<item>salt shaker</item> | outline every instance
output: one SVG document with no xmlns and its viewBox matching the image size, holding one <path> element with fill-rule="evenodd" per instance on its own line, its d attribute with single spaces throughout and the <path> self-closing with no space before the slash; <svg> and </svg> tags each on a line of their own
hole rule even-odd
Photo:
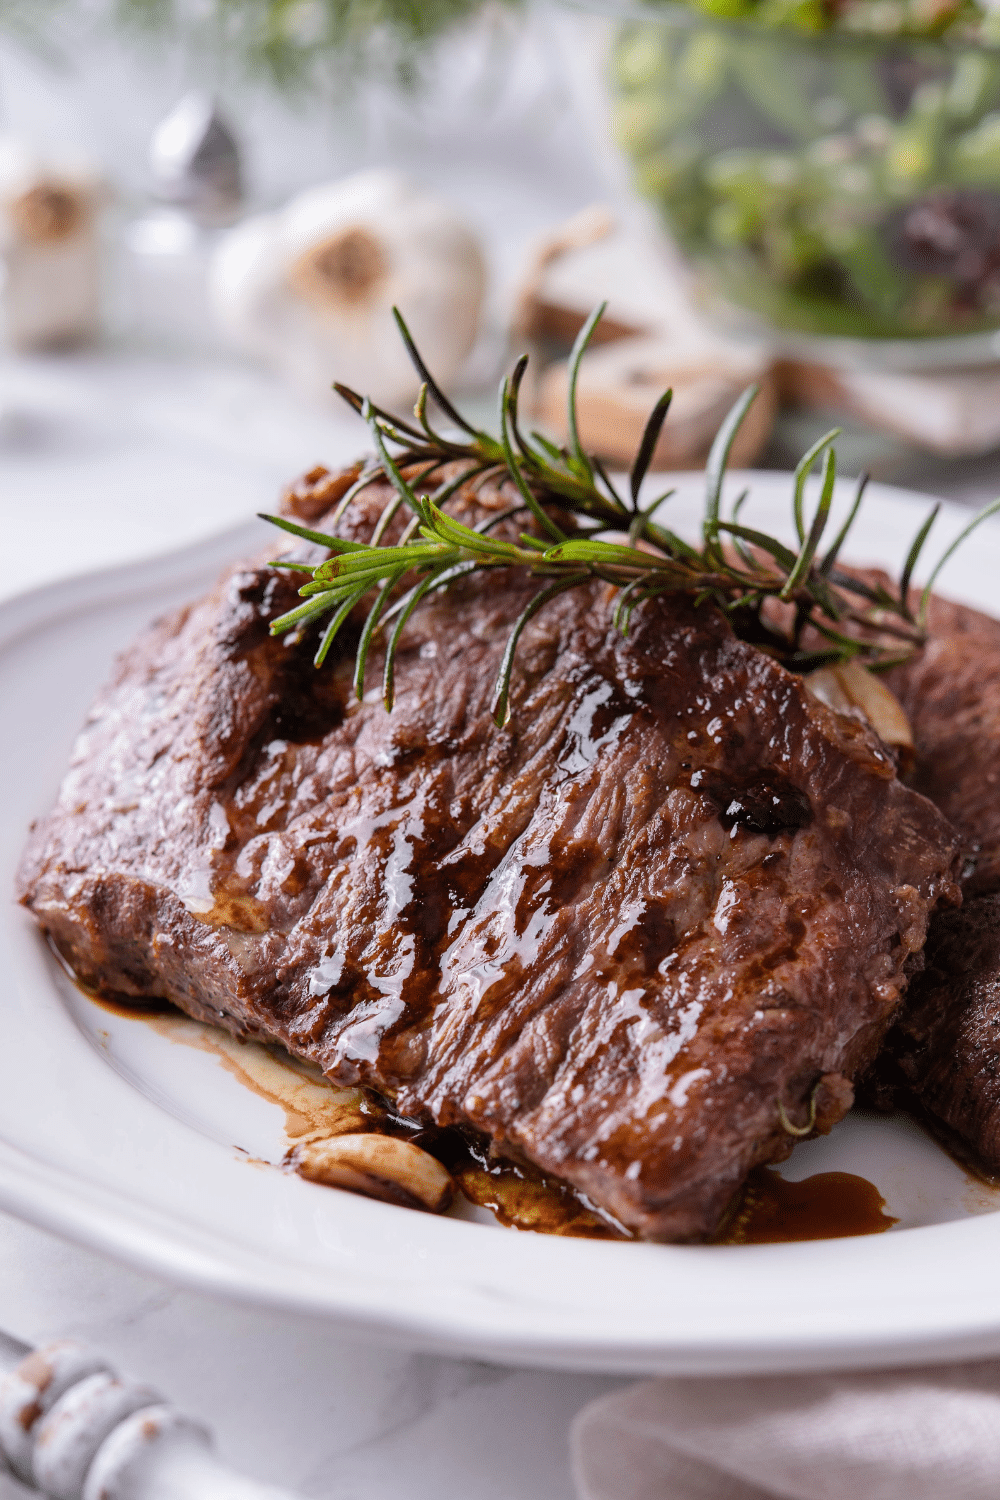
<svg viewBox="0 0 1000 1500">
<path fill-rule="evenodd" d="M 243 195 L 242 170 L 237 142 L 210 95 L 194 91 L 184 96 L 153 132 L 149 158 L 156 205 L 128 226 L 125 235 L 126 320 L 131 339 L 143 344 L 180 351 L 203 350 L 215 344 L 206 297 L 208 267 L 219 233 L 239 216 Z"/>
<path fill-rule="evenodd" d="M 0 136 L 0 328 L 5 345 L 22 351 L 80 343 L 97 332 L 100 306 L 100 267 L 98 215 L 103 189 L 97 175 L 83 162 L 38 155 L 25 141 L 11 135 Z"/>
</svg>

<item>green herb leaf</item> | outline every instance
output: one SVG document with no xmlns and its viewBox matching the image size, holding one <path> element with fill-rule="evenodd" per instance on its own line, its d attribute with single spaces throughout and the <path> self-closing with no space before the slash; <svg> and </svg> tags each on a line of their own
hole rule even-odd
<svg viewBox="0 0 1000 1500">
<path fill-rule="evenodd" d="M 721 498 L 723 483 L 730 453 L 738 431 L 759 391 L 759 387 L 753 384 L 743 392 L 726 417 L 713 442 L 706 466 L 706 510 L 703 532 L 705 547 L 716 557 L 720 556 L 718 538 Z"/>
<path fill-rule="evenodd" d="M 502 659 L 494 695 L 493 718 L 498 727 L 506 726 L 509 715 L 509 698 L 510 682 L 515 652 L 523 630 L 532 618 L 549 602 L 561 593 L 586 581 L 590 575 L 584 571 L 560 580 L 540 592 L 521 613 L 510 634 Z"/>
<path fill-rule="evenodd" d="M 673 389 L 667 389 L 654 407 L 647 421 L 636 457 L 630 473 L 630 487 L 634 512 L 638 513 L 639 507 L 638 501 L 641 486 L 653 457 L 673 396 Z"/>
<path fill-rule="evenodd" d="M 830 431 L 815 442 L 798 463 L 794 472 L 794 487 L 793 510 L 796 529 L 800 544 L 805 541 L 805 530 L 803 516 L 804 494 L 805 484 L 816 460 L 840 434 L 841 429 L 837 428 Z"/>
<path fill-rule="evenodd" d="M 1000 497 L 979 511 L 948 547 L 931 572 L 922 595 L 919 616 L 921 627 L 925 624 L 934 584 L 943 567 L 961 544 L 987 519 L 1000 511 Z"/>
<path fill-rule="evenodd" d="M 607 300 L 594 308 L 577 335 L 569 358 L 568 373 L 568 410 L 567 414 L 570 452 L 571 456 L 576 462 L 574 466 L 580 477 L 592 477 L 593 471 L 591 463 L 581 446 L 577 421 L 577 387 L 580 367 L 584 355 L 596 329 L 607 308 Z"/>
</svg>

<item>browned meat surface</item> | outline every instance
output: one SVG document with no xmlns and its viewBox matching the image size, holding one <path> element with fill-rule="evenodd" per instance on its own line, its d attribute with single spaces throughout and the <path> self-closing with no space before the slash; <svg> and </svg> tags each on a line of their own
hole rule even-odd
<svg viewBox="0 0 1000 1500">
<path fill-rule="evenodd" d="M 968 853 L 962 880 L 967 902 L 960 911 L 938 912 L 931 925 L 926 951 L 927 969 L 914 983 L 901 1020 L 891 1031 L 875 1073 L 875 1097 L 914 1105 L 935 1129 L 990 1173 L 1000 1173 L 1000 896 L 988 894 L 1000 890 L 1000 622 L 965 606 L 935 597 L 929 618 L 930 642 L 917 659 L 894 670 L 886 679 L 902 702 L 914 729 L 917 762 L 910 783 L 936 803 L 965 837 Z"/>
<path fill-rule="evenodd" d="M 833 716 L 766 655 L 736 639 L 719 613 L 684 600 L 643 605 L 627 642 L 612 629 L 603 584 L 563 596 L 528 627 L 517 667 L 510 728 L 497 732 L 487 710 L 509 624 L 537 585 L 505 576 L 466 581 L 459 602 L 442 597 L 415 614 L 398 661 L 396 710 L 383 712 L 376 659 L 365 703 L 349 697 L 349 655 L 317 674 L 308 649 L 269 639 L 266 623 L 292 600 L 292 583 L 260 564 L 237 567 L 208 599 L 159 622 L 126 654 L 87 718 L 54 811 L 35 828 L 20 871 L 20 894 L 83 981 L 107 991 L 169 998 L 193 1015 L 282 1042 L 341 1082 L 364 1082 L 420 1121 L 465 1127 L 573 1185 L 642 1236 L 682 1240 L 712 1233 L 751 1166 L 786 1156 L 792 1142 L 779 1117 L 805 1123 L 813 1095 L 825 1129 L 850 1106 L 850 1079 L 871 1060 L 894 1013 L 935 903 L 954 900 L 955 833 L 931 803 L 899 783 L 885 749 L 862 725 Z M 356 535 L 372 522 L 356 505 L 346 520 Z"/>
<path fill-rule="evenodd" d="M 930 642 L 916 660 L 887 673 L 886 681 L 903 704 L 913 728 L 918 758 L 909 783 L 932 800 L 967 839 L 971 856 L 962 887 L 970 895 L 1000 888 L 1000 622 L 963 605 L 935 597 L 929 619 Z"/>
<path fill-rule="evenodd" d="M 890 1034 L 890 1049 L 906 1088 L 937 1129 L 990 1173 L 1000 1176 L 1000 895 L 987 895 L 968 900 L 960 910 L 939 913 L 932 924 L 926 946 L 926 970 L 914 980 L 903 1017 Z"/>
</svg>

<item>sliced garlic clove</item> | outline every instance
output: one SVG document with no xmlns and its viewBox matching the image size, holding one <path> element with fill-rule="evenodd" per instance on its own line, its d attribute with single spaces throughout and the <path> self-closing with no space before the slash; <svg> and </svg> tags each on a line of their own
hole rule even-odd
<svg viewBox="0 0 1000 1500">
<path fill-rule="evenodd" d="M 805 676 L 804 683 L 810 694 L 836 712 L 863 717 L 881 738 L 898 756 L 901 771 L 905 773 L 913 764 L 915 749 L 911 725 L 899 701 L 882 680 L 856 661 L 819 669 Z"/>
<path fill-rule="evenodd" d="M 431 1155 L 407 1140 L 370 1133 L 306 1141 L 292 1153 L 291 1162 L 298 1174 L 311 1181 L 347 1190 L 402 1206 L 420 1208 L 433 1213 L 441 1213 L 451 1204 L 454 1186 L 450 1173 Z"/>
</svg>

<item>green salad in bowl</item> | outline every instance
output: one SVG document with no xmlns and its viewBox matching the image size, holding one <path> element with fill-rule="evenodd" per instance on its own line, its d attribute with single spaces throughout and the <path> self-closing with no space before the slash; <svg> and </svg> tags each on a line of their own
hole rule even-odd
<svg viewBox="0 0 1000 1500">
<path fill-rule="evenodd" d="M 978 349 L 997 354 L 993 331 L 1000 329 L 1000 14 L 970 0 L 695 0 L 688 4 L 584 5 L 606 15 L 612 134 L 628 159 L 635 185 L 655 206 L 713 306 L 740 310 L 761 325 L 805 338 L 900 341 L 926 363 L 938 347 L 950 358 Z"/>
</svg>

